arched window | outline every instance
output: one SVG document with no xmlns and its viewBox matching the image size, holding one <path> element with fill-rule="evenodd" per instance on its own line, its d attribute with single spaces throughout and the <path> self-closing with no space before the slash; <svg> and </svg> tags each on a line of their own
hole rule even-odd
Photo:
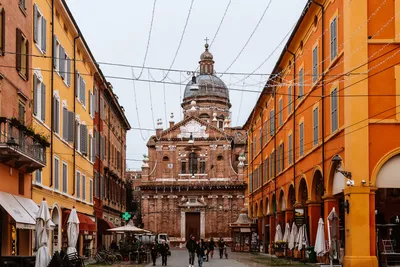
<svg viewBox="0 0 400 267">
<path fill-rule="evenodd" d="M 168 156 L 164 156 L 162 160 L 163 171 L 164 173 L 168 173 L 169 172 L 171 168 L 170 167 L 170 160 Z"/>
<path fill-rule="evenodd" d="M 222 155 L 218 155 L 217 159 L 218 161 L 222 161 L 223 160 L 223 156 Z"/>
<path fill-rule="evenodd" d="M 190 152 L 189 159 L 189 170 L 190 174 L 196 174 L 198 171 L 198 163 L 197 154 L 193 152 L 191 154 Z"/>
</svg>

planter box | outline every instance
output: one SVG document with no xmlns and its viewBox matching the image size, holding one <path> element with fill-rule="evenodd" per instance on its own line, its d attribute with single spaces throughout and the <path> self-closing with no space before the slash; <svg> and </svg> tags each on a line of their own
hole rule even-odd
<svg viewBox="0 0 400 267">
<path fill-rule="evenodd" d="M 302 252 L 297 250 L 296 248 L 294 251 L 294 255 L 293 255 L 295 259 L 301 259 L 302 257 Z"/>
</svg>

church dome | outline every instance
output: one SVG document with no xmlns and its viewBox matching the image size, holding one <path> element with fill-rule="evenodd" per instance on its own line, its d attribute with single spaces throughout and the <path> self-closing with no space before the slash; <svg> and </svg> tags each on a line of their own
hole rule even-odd
<svg viewBox="0 0 400 267">
<path fill-rule="evenodd" d="M 208 51 L 208 49 L 209 45 L 207 44 L 205 44 L 205 46 L 206 50 L 201 54 L 200 59 L 201 60 L 213 60 L 213 56 L 211 52 Z"/>
<path fill-rule="evenodd" d="M 208 74 L 201 74 L 196 77 L 196 83 L 200 89 L 194 91 L 190 90 L 192 84 L 192 80 L 187 84 L 184 93 L 184 99 L 194 97 L 217 97 L 224 98 L 229 100 L 229 92 L 228 88 L 225 84 L 221 79 L 214 75 Z"/>
</svg>

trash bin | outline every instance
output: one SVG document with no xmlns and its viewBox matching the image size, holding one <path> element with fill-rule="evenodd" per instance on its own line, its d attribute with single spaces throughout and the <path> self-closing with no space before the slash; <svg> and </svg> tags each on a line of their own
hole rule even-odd
<svg viewBox="0 0 400 267">
<path fill-rule="evenodd" d="M 317 262 L 316 258 L 316 254 L 314 250 L 314 247 L 312 246 L 308 247 L 307 246 L 306 253 L 306 258 L 307 258 L 309 263 L 315 263 Z"/>
</svg>

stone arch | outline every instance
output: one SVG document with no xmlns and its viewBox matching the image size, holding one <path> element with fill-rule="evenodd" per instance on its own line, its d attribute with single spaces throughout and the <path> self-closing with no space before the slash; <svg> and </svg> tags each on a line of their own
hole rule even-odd
<svg viewBox="0 0 400 267">
<path fill-rule="evenodd" d="M 295 202 L 296 202 L 294 185 L 292 184 L 290 184 L 287 195 L 287 201 L 286 208 L 289 209 L 293 209 Z"/>
<path fill-rule="evenodd" d="M 370 183 L 370 186 L 378 187 L 379 185 L 379 181 L 377 185 L 378 176 L 380 173 L 385 164 L 390 163 L 391 160 L 396 159 L 396 157 L 399 157 L 400 153 L 400 148 L 397 148 L 393 150 L 384 155 L 377 163 L 374 168 L 372 172 Z"/>
<path fill-rule="evenodd" d="M 277 210 L 277 206 L 276 195 L 277 194 L 273 193 L 272 198 L 271 204 L 271 208 L 270 210 L 272 214 L 275 214 Z"/>
<path fill-rule="evenodd" d="M 311 191 L 309 199 L 312 201 L 316 201 L 320 202 L 322 201 L 322 197 L 324 194 L 324 183 L 323 179 L 324 179 L 322 172 L 322 168 L 320 166 L 316 166 L 314 169 L 312 179 L 311 187 Z"/>
<path fill-rule="evenodd" d="M 50 248 L 53 254 L 56 251 L 60 251 L 61 240 L 62 236 L 61 237 L 62 220 L 59 206 L 55 203 L 53 206 L 51 215 L 51 219 L 55 226 L 52 232 L 50 232 L 50 235 L 53 241 L 49 244 L 53 244 L 53 247 Z M 63 218 L 66 219 L 68 218 Z"/>
<path fill-rule="evenodd" d="M 305 204 L 308 199 L 309 199 L 308 188 L 307 181 L 305 176 L 303 176 L 300 181 L 299 183 L 297 195 L 297 198 L 296 198 L 299 203 Z"/>
<path fill-rule="evenodd" d="M 259 211 L 258 216 L 261 217 L 264 215 L 263 206 L 263 201 L 261 198 L 259 205 Z"/>
<path fill-rule="evenodd" d="M 268 215 L 270 212 L 269 200 L 268 195 L 265 199 L 265 206 L 264 204 L 265 208 L 265 213 L 263 214 Z"/>
<path fill-rule="evenodd" d="M 332 161 L 332 160 L 335 156 L 339 156 L 342 160 L 342 157 L 339 155 L 335 155 L 331 157 L 329 169 L 327 174 L 326 185 L 325 184 L 326 195 L 331 196 L 334 194 L 334 188 L 333 190 L 335 177 L 337 165 L 337 164 Z M 343 159 L 341 163 L 343 169 Z M 338 177 L 338 176 L 336 177 L 337 179 Z M 340 173 L 337 175 L 339 175 Z M 344 188 L 344 185 L 343 186 Z"/>
<path fill-rule="evenodd" d="M 258 204 L 256 201 L 253 207 L 253 218 L 258 218 Z"/>
<path fill-rule="evenodd" d="M 286 209 L 286 203 L 285 196 L 283 188 L 280 191 L 279 195 L 278 210 L 279 211 L 285 211 Z"/>
</svg>

